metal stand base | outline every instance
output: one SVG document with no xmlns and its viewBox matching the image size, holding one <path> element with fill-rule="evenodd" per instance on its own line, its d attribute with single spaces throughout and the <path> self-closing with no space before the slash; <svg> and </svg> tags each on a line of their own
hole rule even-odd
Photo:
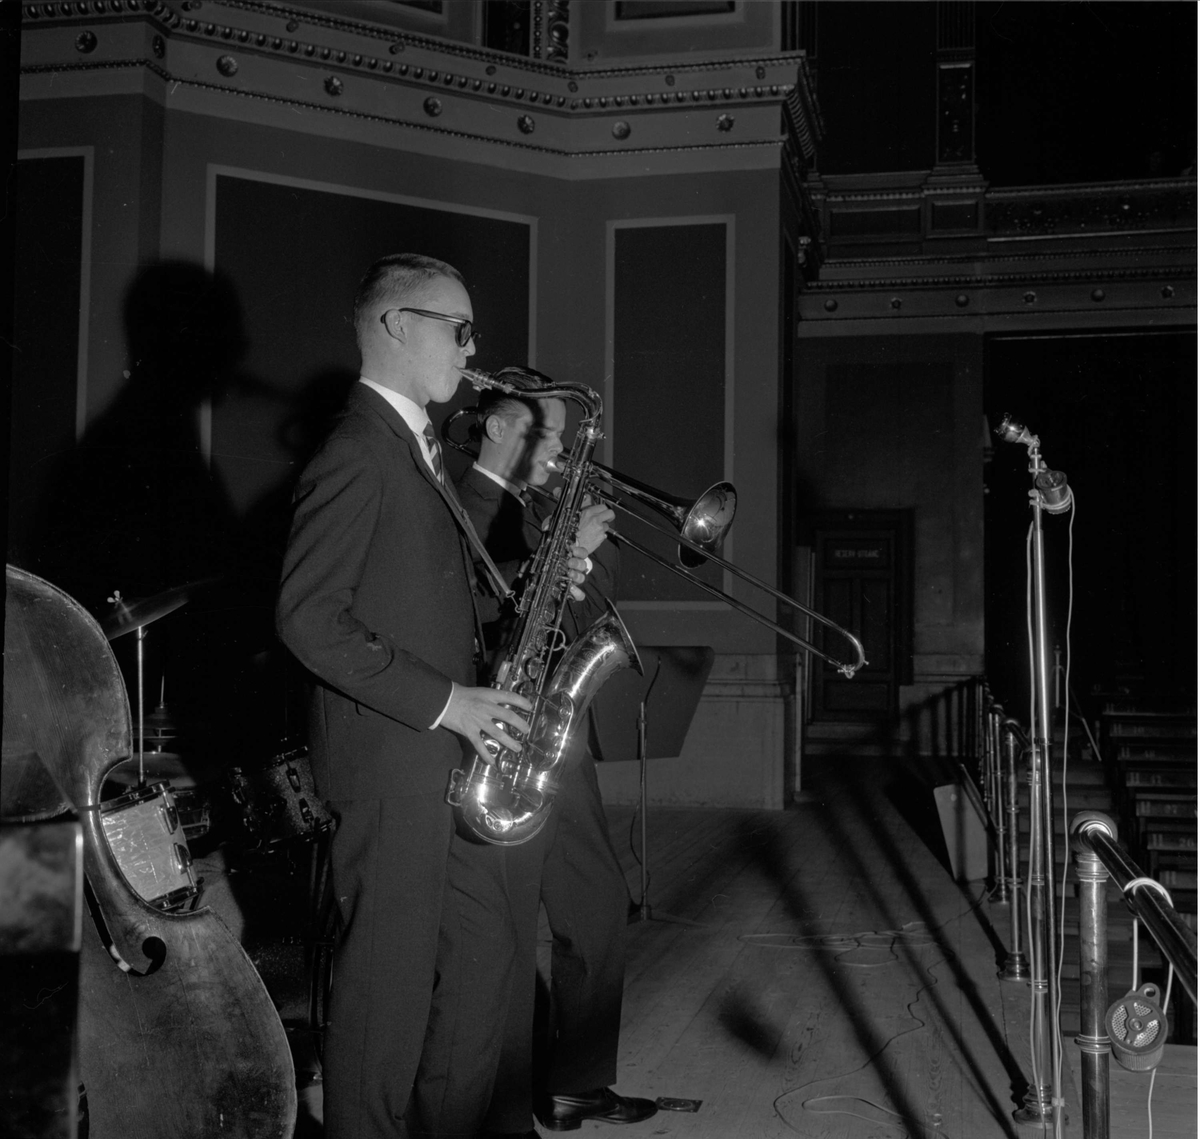
<svg viewBox="0 0 1200 1139">
<path fill-rule="evenodd" d="M 1012 1113 L 1015 1123 L 1024 1126 L 1034 1126 L 1046 1129 L 1054 1126 L 1054 1111 L 1050 1089 L 1048 1087 L 1038 1088 L 1031 1087 L 1026 1093 L 1024 1106 Z M 1064 1127 L 1070 1122 L 1065 1107 L 1061 1116 Z"/>
<path fill-rule="evenodd" d="M 631 905 L 629 915 L 628 924 L 632 925 L 643 921 L 674 924 L 699 928 L 707 928 L 706 924 L 667 913 L 655 913 L 649 904 L 644 902 L 640 905 L 636 906 Z"/>
<path fill-rule="evenodd" d="M 1014 983 L 1027 983 L 1030 979 L 1031 973 L 1028 961 L 1023 953 L 1018 952 L 1008 954 L 1002 969 L 997 975 L 1000 981 Z"/>
</svg>

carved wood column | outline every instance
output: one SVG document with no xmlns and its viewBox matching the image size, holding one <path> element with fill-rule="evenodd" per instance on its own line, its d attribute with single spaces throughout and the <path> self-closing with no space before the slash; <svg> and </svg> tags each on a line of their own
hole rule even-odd
<svg viewBox="0 0 1200 1139">
<path fill-rule="evenodd" d="M 974 103 L 975 99 L 975 4 L 970 0 L 939 0 L 937 7 L 937 98 L 936 167 L 975 167 Z"/>
</svg>

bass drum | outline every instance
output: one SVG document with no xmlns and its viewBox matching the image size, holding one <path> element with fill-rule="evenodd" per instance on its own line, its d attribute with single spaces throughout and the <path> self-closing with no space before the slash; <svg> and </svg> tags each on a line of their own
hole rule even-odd
<svg viewBox="0 0 1200 1139">
<path fill-rule="evenodd" d="M 281 752 L 261 768 L 233 767 L 226 781 L 238 816 L 242 835 L 252 845 L 273 846 L 295 840 L 312 842 L 333 828 L 333 820 L 317 795 L 307 749 L 299 747 Z"/>
</svg>

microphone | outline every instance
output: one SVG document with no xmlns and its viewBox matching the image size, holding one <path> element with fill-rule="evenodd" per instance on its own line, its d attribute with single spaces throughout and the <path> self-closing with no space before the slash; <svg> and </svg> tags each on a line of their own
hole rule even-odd
<svg viewBox="0 0 1200 1139">
<path fill-rule="evenodd" d="M 1028 447 L 1037 447 L 1040 443 L 1038 437 L 1032 434 L 1027 427 L 1015 420 L 1010 414 L 1006 413 L 994 432 L 1006 442 L 1025 444 Z"/>
<path fill-rule="evenodd" d="M 1034 482 L 1042 507 L 1048 514 L 1062 514 L 1072 507 L 1072 495 L 1065 473 L 1047 469 L 1038 459 L 1039 467 Z M 1006 442 L 1023 444 L 1033 453 L 1040 445 L 1040 439 L 1025 426 L 1006 413 L 995 433 Z"/>
</svg>

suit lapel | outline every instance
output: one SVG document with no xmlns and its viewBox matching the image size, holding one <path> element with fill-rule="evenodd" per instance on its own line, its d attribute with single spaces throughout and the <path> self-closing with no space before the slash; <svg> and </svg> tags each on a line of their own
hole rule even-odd
<svg viewBox="0 0 1200 1139">
<path fill-rule="evenodd" d="M 499 571 L 485 549 L 462 505 L 451 480 L 447 477 L 444 482 L 436 478 L 426 460 L 421 446 L 414 433 L 400 415 L 388 404 L 388 410 L 392 412 L 391 421 L 392 428 L 406 445 L 410 456 L 420 474 L 445 502 L 469 547 L 485 566 L 491 579 L 492 588 L 501 600 L 510 597 L 511 593 Z M 472 558 L 465 553 L 469 580 L 472 573 Z"/>
</svg>

